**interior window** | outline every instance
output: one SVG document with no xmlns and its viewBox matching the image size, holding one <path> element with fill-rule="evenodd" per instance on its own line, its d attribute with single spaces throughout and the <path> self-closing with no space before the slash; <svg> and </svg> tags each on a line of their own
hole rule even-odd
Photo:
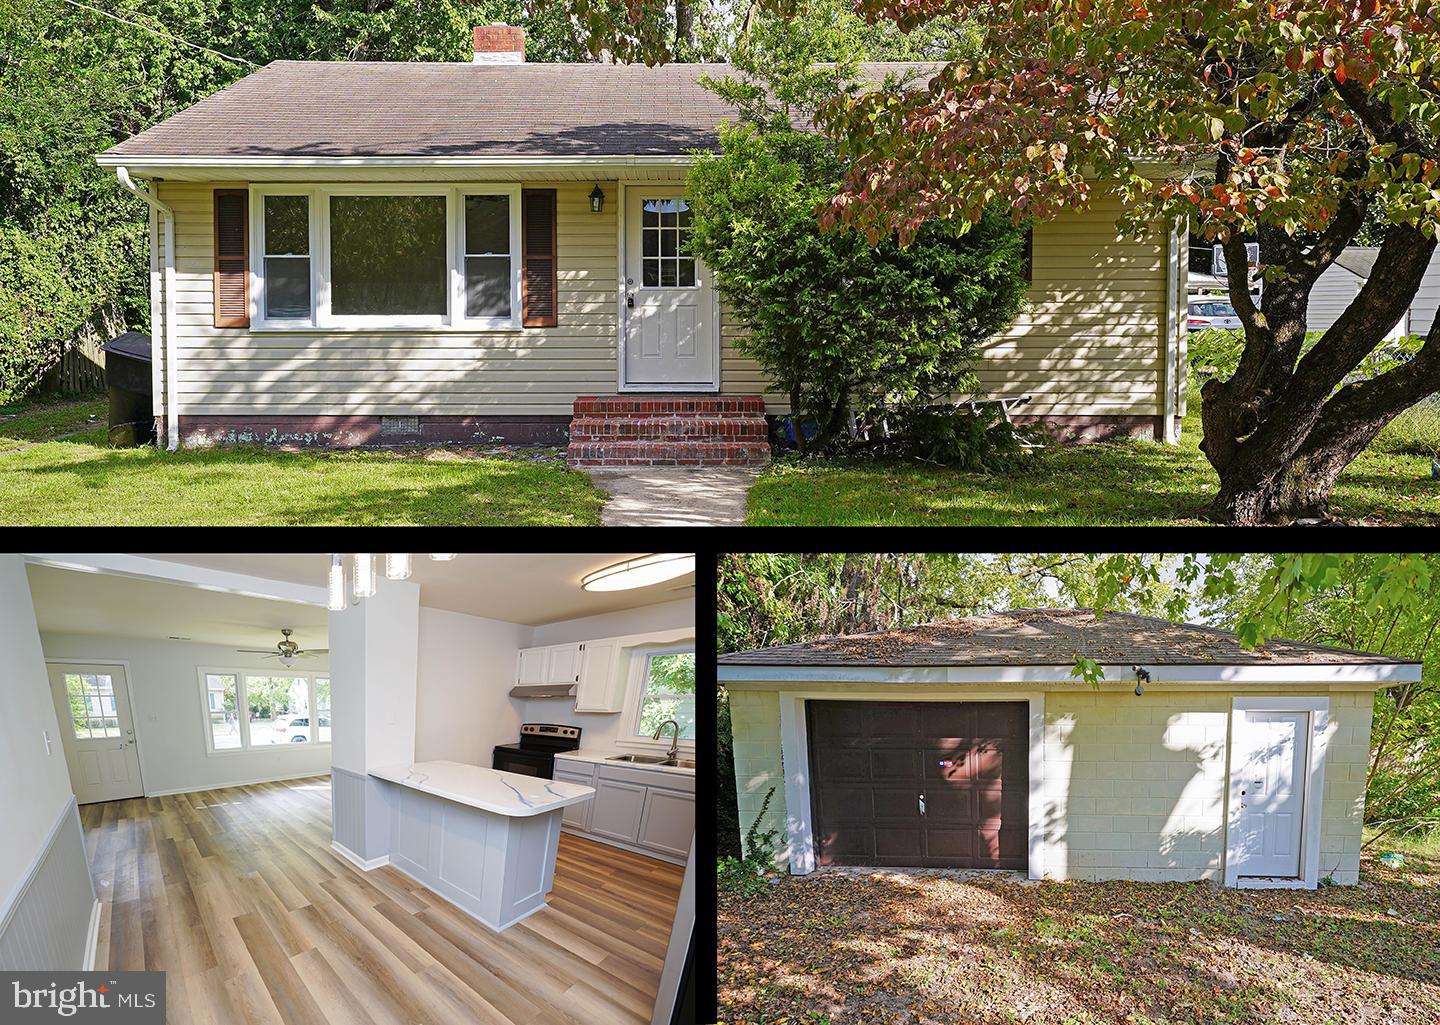
<svg viewBox="0 0 1440 1025">
<path fill-rule="evenodd" d="M 315 682 L 315 709 L 317 721 L 317 738 L 319 743 L 329 743 L 331 739 L 330 712 L 330 682 L 328 678 L 317 678 Z"/>
<path fill-rule="evenodd" d="M 238 678 L 233 674 L 205 674 L 211 745 L 214 750 L 237 749 L 242 746 L 238 708 Z"/>
<path fill-rule="evenodd" d="M 337 316 L 444 316 L 447 309 L 446 198 L 442 195 L 419 196 L 330 196 L 330 260 L 331 312 Z"/>
<path fill-rule="evenodd" d="M 465 314 L 467 318 L 511 318 L 510 199 L 504 195 L 466 195 L 465 200 L 464 236 Z"/>
<path fill-rule="evenodd" d="M 688 255 L 688 242 L 691 225 L 691 211 L 684 199 L 645 199 L 642 204 L 642 286 L 647 287 L 693 287 L 695 283 L 695 260 Z"/>
<path fill-rule="evenodd" d="M 309 197 L 302 195 L 272 195 L 264 197 L 264 230 L 265 318 L 269 320 L 308 320 L 311 315 L 311 302 L 309 240 Z"/>
<path fill-rule="evenodd" d="M 659 727 L 668 720 L 675 720 L 679 727 L 679 738 L 695 740 L 695 652 L 677 652 L 649 655 L 645 678 L 645 688 L 641 701 L 636 732 L 638 736 L 650 739 Z"/>
</svg>

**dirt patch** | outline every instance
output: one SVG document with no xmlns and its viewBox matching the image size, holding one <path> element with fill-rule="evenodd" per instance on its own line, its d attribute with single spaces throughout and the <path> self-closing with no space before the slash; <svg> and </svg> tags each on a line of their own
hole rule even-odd
<svg viewBox="0 0 1440 1025">
<path fill-rule="evenodd" d="M 1401 873 L 1367 863 L 1361 885 L 1304 891 L 1236 891 L 1209 884 L 1053 883 L 1020 884 L 1008 874 L 851 870 L 782 879 L 759 897 L 720 897 L 720 1022 L 765 1025 L 944 1025 L 1027 1022 L 1048 1025 L 1192 1025 L 1200 1023 L 1382 1025 L 1440 1024 L 1440 863 L 1411 864 Z"/>
</svg>

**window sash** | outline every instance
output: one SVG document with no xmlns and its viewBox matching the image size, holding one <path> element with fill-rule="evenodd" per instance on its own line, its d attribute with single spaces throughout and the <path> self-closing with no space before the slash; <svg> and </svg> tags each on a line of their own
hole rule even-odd
<svg viewBox="0 0 1440 1025">
<path fill-rule="evenodd" d="M 682 695 L 650 689 L 650 661 L 657 657 L 680 654 L 695 654 L 696 646 L 691 642 L 636 649 L 632 655 L 633 662 L 624 724 L 617 742 L 620 746 L 657 748 L 668 748 L 671 742 L 668 732 L 661 740 L 654 740 L 650 732 L 641 729 L 647 699 L 671 697 L 694 699 L 695 695 Z M 682 736 L 679 741 L 680 750 L 694 752 L 696 740 Z"/>
<path fill-rule="evenodd" d="M 251 251 L 252 330 L 418 330 L 517 331 L 521 329 L 521 185 L 462 184 L 458 185 L 326 185 L 307 188 L 254 186 L 251 190 L 252 237 L 258 240 Z M 442 315 L 393 317 L 370 315 L 337 316 L 331 312 L 330 197 L 345 196 L 411 196 L 440 195 L 446 197 L 447 311 Z M 311 307 L 309 319 L 279 320 L 265 318 L 265 245 L 263 231 L 264 196 L 305 194 L 309 199 L 310 235 Z M 466 256 L 509 259 L 510 316 L 466 317 Z M 502 195 L 508 197 L 509 254 L 467 254 L 464 236 L 465 197 L 474 195 Z"/>
<path fill-rule="evenodd" d="M 298 745 L 289 743 L 255 744 L 251 736 L 249 716 L 249 683 L 252 679 L 277 677 L 306 680 L 308 743 L 330 745 L 330 740 L 320 740 L 317 709 L 319 680 L 331 681 L 330 672 L 278 671 L 270 669 L 240 669 L 229 667 L 197 667 L 201 700 L 201 711 L 207 754 L 222 756 L 229 754 L 279 750 Z M 236 708 L 240 745 L 232 747 L 217 747 L 214 742 L 212 715 L 224 712 L 223 686 L 211 686 L 210 677 L 235 678 Z M 219 694 L 218 708 L 212 708 L 211 694 Z M 291 716 L 301 717 L 301 713 L 292 711 Z"/>
</svg>

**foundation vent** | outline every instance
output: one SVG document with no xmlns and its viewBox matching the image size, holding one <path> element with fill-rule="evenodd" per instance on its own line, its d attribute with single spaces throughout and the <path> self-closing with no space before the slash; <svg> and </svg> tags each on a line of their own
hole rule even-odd
<svg viewBox="0 0 1440 1025">
<path fill-rule="evenodd" d="M 411 436 L 418 435 L 420 431 L 418 416 L 381 416 L 380 432 L 382 436 L 390 437 L 395 436 Z"/>
</svg>

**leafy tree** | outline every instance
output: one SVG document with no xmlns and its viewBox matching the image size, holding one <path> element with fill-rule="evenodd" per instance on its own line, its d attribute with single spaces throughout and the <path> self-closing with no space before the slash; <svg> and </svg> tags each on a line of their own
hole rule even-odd
<svg viewBox="0 0 1440 1025">
<path fill-rule="evenodd" d="M 927 225 L 907 247 L 892 236 L 870 242 L 858 235 L 822 232 L 815 215 L 838 188 L 846 167 L 823 137 L 794 126 L 808 123 L 818 103 L 853 86 L 865 41 L 828 24 L 769 22 L 732 57 L 738 76 L 706 83 L 741 111 L 743 124 L 722 127 L 720 153 L 700 155 L 687 180 L 693 219 L 689 249 L 714 271 L 719 292 L 748 332 L 736 342 L 789 397 L 792 411 L 812 417 L 817 427 L 815 446 L 824 448 L 844 427 L 847 410 L 883 401 L 922 402 L 975 387 L 971 364 L 982 342 L 1008 324 L 1019 310 L 1025 294 L 1021 232 L 1005 215 L 988 214 L 964 231 L 939 223 Z"/>
<path fill-rule="evenodd" d="M 995 202 L 1041 220 L 1088 207 L 1099 194 L 1124 198 L 1131 228 L 1159 219 L 1187 221 L 1226 249 L 1231 297 L 1244 325 L 1245 349 L 1233 375 L 1207 382 L 1202 389 L 1203 452 L 1221 477 L 1209 514 L 1218 521 L 1243 525 L 1323 511 L 1340 473 L 1392 418 L 1440 387 L 1440 321 L 1414 356 L 1372 376 L 1356 373 L 1411 302 L 1433 251 L 1440 214 L 1440 13 L 1425 0 L 1323 4 L 1302 0 L 1197 4 L 1176 0 L 1089 0 L 1083 3 L 971 0 L 854 0 L 855 12 L 915 32 L 939 17 L 965 19 L 980 37 L 979 56 L 951 61 L 928 81 L 838 97 L 819 112 L 819 123 L 849 160 L 844 187 L 826 210 L 826 224 L 909 241 L 934 219 L 978 221 Z M 1357 297 L 1312 348 L 1303 350 L 1309 296 L 1318 278 L 1367 224 L 1381 227 L 1376 267 Z M 617 25 L 590 24 L 653 60 L 657 51 L 638 19 Z M 1263 310 L 1250 300 L 1242 241 L 1259 239 L 1265 284 Z M 763 9 L 784 15 L 792 0 L 760 0 Z M 641 13 L 664 0 L 629 0 L 628 8 Z"/>
</svg>

